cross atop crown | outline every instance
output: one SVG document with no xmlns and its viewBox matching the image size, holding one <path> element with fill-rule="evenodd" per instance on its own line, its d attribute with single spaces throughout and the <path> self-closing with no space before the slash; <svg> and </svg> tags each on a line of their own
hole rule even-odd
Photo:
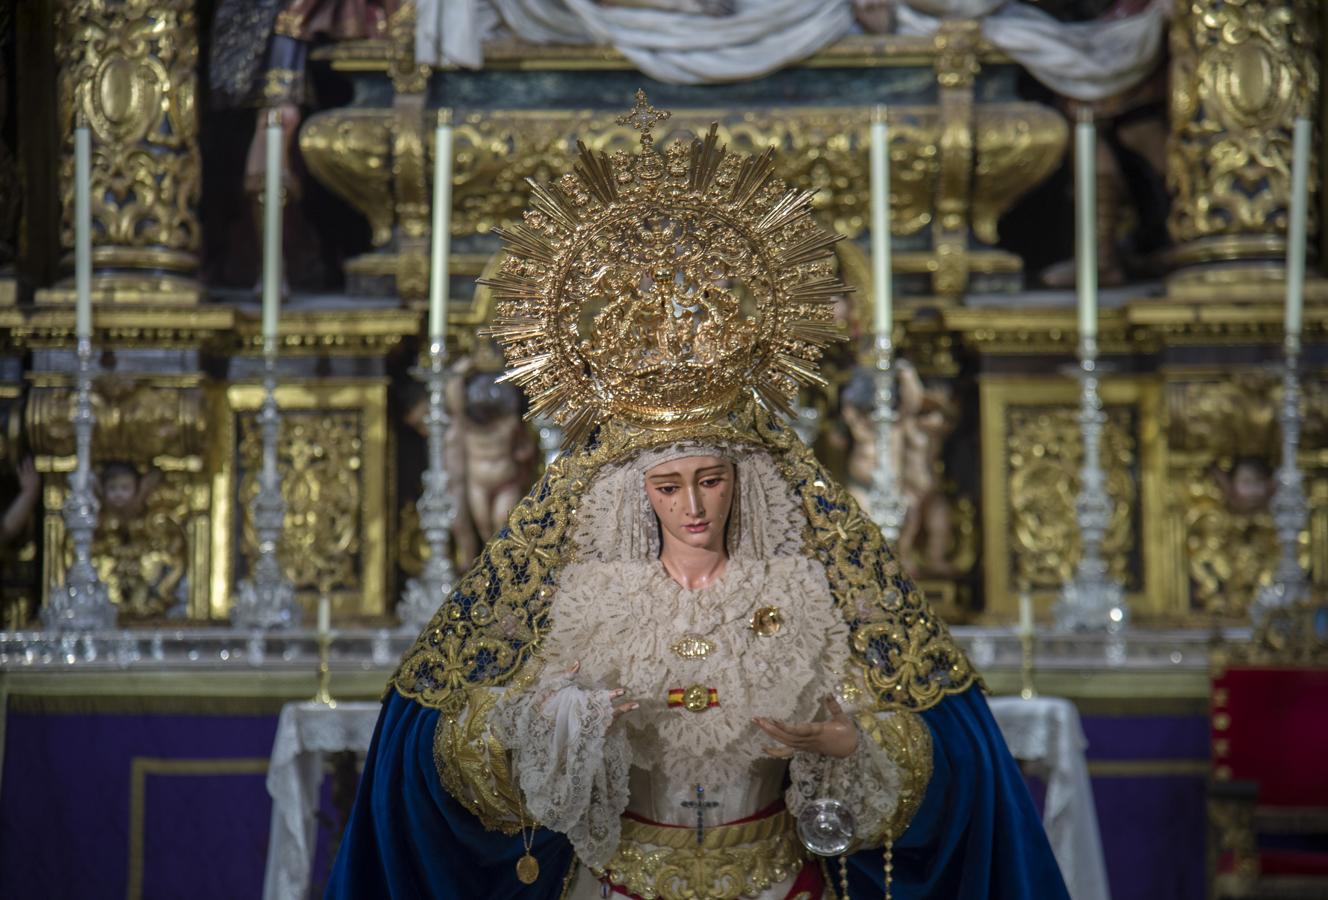
<svg viewBox="0 0 1328 900">
<path fill-rule="evenodd" d="M 642 143 L 649 143 L 652 139 L 651 130 L 655 124 L 670 118 L 671 112 L 658 110 L 649 103 L 643 89 L 638 89 L 635 96 L 635 104 L 629 112 L 620 116 L 615 120 L 618 124 L 632 127 L 642 132 Z"/>
</svg>

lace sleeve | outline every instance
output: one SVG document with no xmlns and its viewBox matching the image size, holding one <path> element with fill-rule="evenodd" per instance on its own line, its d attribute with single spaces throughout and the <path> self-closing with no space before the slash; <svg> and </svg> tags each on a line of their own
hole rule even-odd
<svg viewBox="0 0 1328 900">
<path fill-rule="evenodd" d="M 516 777 L 530 815 L 543 826 L 567 835 L 581 860 L 591 867 L 603 867 L 617 849 L 620 836 L 620 817 L 627 805 L 630 750 L 623 730 L 611 727 L 614 707 L 608 690 L 583 690 L 569 674 L 540 681 L 530 690 L 500 699 L 493 721 L 495 731 L 511 752 Z"/>
<path fill-rule="evenodd" d="M 834 799 L 846 804 L 854 818 L 855 834 L 854 847 L 858 849 L 882 844 L 899 807 L 903 777 L 900 766 L 877 740 L 859 724 L 858 744 L 853 754 L 842 759 L 813 753 L 797 753 L 792 758 L 789 771 L 791 783 L 786 793 L 786 806 L 795 818 L 812 802 L 819 799 Z"/>
</svg>

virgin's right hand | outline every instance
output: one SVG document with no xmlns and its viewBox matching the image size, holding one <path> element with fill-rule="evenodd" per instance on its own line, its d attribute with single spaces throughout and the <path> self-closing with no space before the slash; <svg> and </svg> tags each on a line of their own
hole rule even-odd
<svg viewBox="0 0 1328 900">
<path fill-rule="evenodd" d="M 614 706 L 613 721 L 615 722 L 623 715 L 639 708 L 639 703 L 631 701 Z M 619 699 L 627 693 L 625 688 L 618 688 L 610 691 L 610 697 L 613 701 Z M 580 671 L 581 665 L 577 660 L 567 671 L 569 675 L 575 675 Z"/>
</svg>

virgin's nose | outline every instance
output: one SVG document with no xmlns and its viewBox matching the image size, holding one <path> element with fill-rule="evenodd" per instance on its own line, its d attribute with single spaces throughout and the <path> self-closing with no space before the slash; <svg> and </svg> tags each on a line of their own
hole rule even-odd
<svg viewBox="0 0 1328 900">
<path fill-rule="evenodd" d="M 705 514 L 701 493 L 696 486 L 689 486 L 686 490 L 685 511 L 686 515 L 691 518 L 703 518 Z"/>
</svg>

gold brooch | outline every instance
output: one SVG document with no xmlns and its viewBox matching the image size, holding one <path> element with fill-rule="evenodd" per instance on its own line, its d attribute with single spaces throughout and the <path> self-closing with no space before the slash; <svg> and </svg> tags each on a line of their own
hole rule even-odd
<svg viewBox="0 0 1328 900">
<path fill-rule="evenodd" d="M 749 628 L 758 635 L 768 637 L 775 635 L 781 628 L 784 622 L 783 615 L 779 608 L 774 606 L 766 606 L 756 610 L 749 619 Z"/>
<path fill-rule="evenodd" d="M 704 659 L 716 648 L 713 643 L 698 635 L 688 633 L 673 644 L 670 649 L 678 656 L 685 659 Z"/>
</svg>

